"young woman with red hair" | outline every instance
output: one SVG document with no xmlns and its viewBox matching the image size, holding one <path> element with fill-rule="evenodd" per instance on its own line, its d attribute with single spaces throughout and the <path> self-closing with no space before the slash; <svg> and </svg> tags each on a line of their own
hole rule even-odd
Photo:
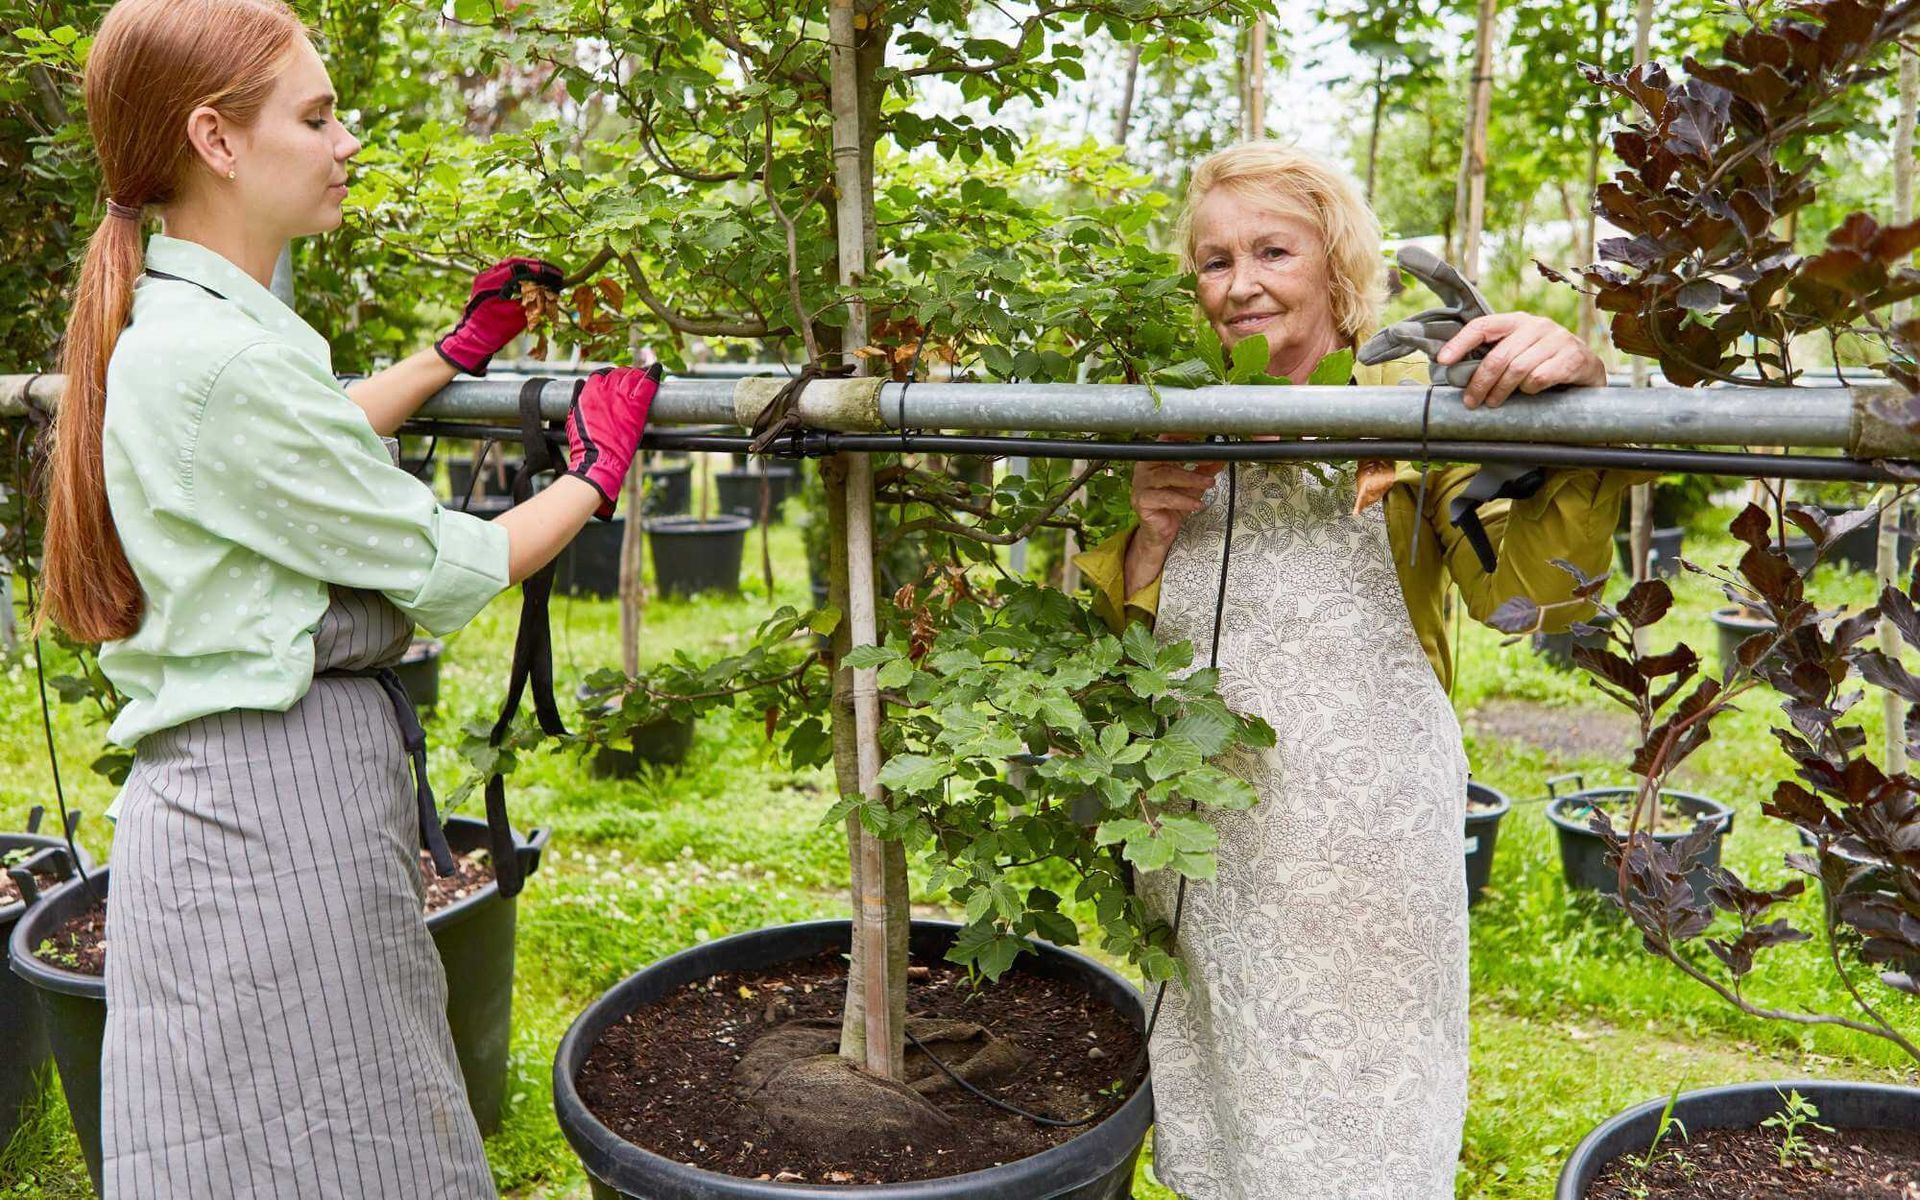
<svg viewBox="0 0 1920 1200">
<path fill-rule="evenodd" d="M 344 391 L 332 376 L 328 344 L 267 289 L 274 263 L 291 239 L 337 228 L 358 143 L 337 119 L 328 74 L 295 13 L 279 0 L 122 0 L 105 17 L 86 65 L 86 105 L 109 204 L 86 254 L 70 315 L 48 503 L 43 621 L 101 645 L 100 666 L 128 700 L 109 736 L 137 753 L 118 806 L 109 909 L 108 1017 L 102 1064 L 103 1187 L 107 1197 L 478 1197 L 496 1194 L 444 1018 L 446 981 L 424 923 L 418 849 L 437 832 L 437 816 L 411 779 L 399 712 L 375 673 L 403 654 L 416 622 L 437 633 L 461 626 L 502 589 L 547 564 L 593 515 L 611 516 L 658 380 L 628 367 L 593 376 L 568 415 L 569 471 L 532 500 L 491 522 L 441 507 L 425 485 L 396 468 L 381 441 L 460 370 L 483 375 L 490 357 L 525 328 L 518 288 L 561 278 L 544 262 L 510 259 L 479 276 L 459 325 L 432 348 Z M 141 243 L 149 215 L 164 231 Z"/>
</svg>

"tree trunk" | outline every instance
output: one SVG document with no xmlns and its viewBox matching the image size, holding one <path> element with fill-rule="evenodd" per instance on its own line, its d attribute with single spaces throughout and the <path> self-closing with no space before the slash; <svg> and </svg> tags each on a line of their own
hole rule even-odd
<svg viewBox="0 0 1920 1200">
<path fill-rule="evenodd" d="M 1470 281 L 1480 281 L 1480 246 L 1484 224 L 1487 148 L 1492 75 L 1492 43 L 1497 17 L 1497 0 L 1478 0 L 1473 74 L 1470 80 L 1468 123 L 1463 149 L 1461 174 L 1456 198 L 1456 223 L 1461 230 L 1458 267 Z"/>
<path fill-rule="evenodd" d="M 1385 59 L 1383 55 L 1376 59 L 1376 73 L 1373 88 L 1373 102 L 1366 160 L 1365 195 L 1370 205 L 1374 201 L 1379 141 L 1383 116 L 1385 92 Z"/>
<path fill-rule="evenodd" d="M 1920 64 L 1912 54 L 1901 54 L 1899 68 L 1899 102 L 1893 156 L 1894 180 L 1894 224 L 1904 224 L 1914 219 L 1914 173 L 1916 106 L 1920 99 Z M 1883 512 L 1878 543 L 1877 574 L 1882 588 L 1899 585 L 1898 534 L 1907 505 L 1888 503 Z M 1882 694 L 1886 754 L 1883 769 L 1891 775 L 1907 769 L 1903 707 L 1900 697 L 1889 689 Z M 1902 639 L 1892 620 L 1882 617 L 1878 630 L 1882 652 L 1897 661 L 1901 655 Z M 1912 307 L 1904 301 L 1895 308 L 1895 320 L 1905 319 Z"/>
<path fill-rule="evenodd" d="M 1257 17 L 1248 29 L 1247 55 L 1245 65 L 1245 101 L 1243 111 L 1243 134 L 1247 141 L 1261 140 L 1265 135 L 1264 88 L 1266 73 L 1266 17 Z"/>
<path fill-rule="evenodd" d="M 853 955 L 856 971 L 850 975 L 841 1053 L 878 1076 L 902 1079 L 908 919 L 903 846 L 883 843 L 853 820 L 848 826 L 855 901 Z M 838 268 L 841 285 L 852 286 L 868 271 L 873 241 L 872 190 L 873 117 L 880 99 L 875 75 L 884 58 L 886 31 L 875 27 L 876 6 L 860 0 L 860 21 L 856 22 L 856 0 L 832 0 L 828 11 L 834 161 L 837 189 Z M 845 643 L 849 648 L 877 644 L 871 461 L 864 454 L 843 455 L 830 479 L 839 482 L 833 553 L 834 585 L 845 602 Z M 870 800 L 880 800 L 879 697 L 872 670 L 836 671 L 836 772 Z M 849 302 L 844 346 L 859 347 L 868 342 L 868 312 L 858 300 Z M 867 360 L 855 358 L 856 370 L 867 373 Z"/>
<path fill-rule="evenodd" d="M 1135 100 L 1141 50 L 1137 43 L 1129 46 L 1127 63 L 1124 78 L 1124 89 L 1115 124 L 1114 143 L 1124 149 L 1127 143 Z"/>
</svg>

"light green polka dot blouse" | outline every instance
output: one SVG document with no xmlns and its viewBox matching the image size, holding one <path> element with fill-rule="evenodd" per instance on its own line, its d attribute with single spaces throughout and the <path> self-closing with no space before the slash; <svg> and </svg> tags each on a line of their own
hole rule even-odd
<svg viewBox="0 0 1920 1200">
<path fill-rule="evenodd" d="M 145 617 L 134 636 L 102 646 L 99 665 L 129 701 L 108 732 L 112 742 L 133 747 L 145 734 L 214 712 L 242 708 L 284 711 L 306 693 L 313 674 L 312 632 L 329 603 L 328 585 L 378 591 L 434 634 L 460 627 L 508 584 L 508 537 L 496 524 L 442 507 L 425 484 L 393 466 L 379 437 L 333 376 L 327 341 L 241 269 L 204 245 L 161 235 L 151 238 L 128 325 L 117 344 L 108 369 L 104 451 L 106 484 L 113 520 L 145 596 Z"/>
</svg>

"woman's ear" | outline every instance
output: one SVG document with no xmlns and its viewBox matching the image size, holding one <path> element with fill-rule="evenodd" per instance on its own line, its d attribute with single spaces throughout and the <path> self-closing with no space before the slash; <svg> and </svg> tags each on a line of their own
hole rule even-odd
<svg viewBox="0 0 1920 1200">
<path fill-rule="evenodd" d="M 225 178 L 231 178 L 236 169 L 238 148 L 232 142 L 233 131 L 218 111 L 209 106 L 202 106 L 192 110 L 187 119 L 187 136 L 196 156 L 205 167 L 216 175 Z"/>
</svg>

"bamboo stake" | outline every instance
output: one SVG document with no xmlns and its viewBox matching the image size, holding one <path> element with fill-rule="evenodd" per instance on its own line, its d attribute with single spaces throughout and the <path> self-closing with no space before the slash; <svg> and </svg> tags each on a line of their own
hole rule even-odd
<svg viewBox="0 0 1920 1200">
<path fill-rule="evenodd" d="M 1914 219 L 1914 172 L 1916 107 L 1920 100 L 1920 65 L 1913 54 L 1901 54 L 1899 68 L 1899 104 L 1894 143 L 1894 224 L 1904 224 Z M 1882 588 L 1899 585 L 1899 534 L 1904 521 L 1905 504 L 1889 502 L 1882 511 L 1877 548 L 1877 574 Z M 1907 763 L 1903 708 L 1900 698 L 1890 689 L 1882 697 L 1885 732 L 1885 770 L 1891 774 L 1906 770 Z M 1882 652 L 1897 661 L 1901 657 L 1902 639 L 1892 620 L 1882 617 L 1877 630 Z M 1895 308 L 1895 320 L 1904 319 L 1911 307 L 1904 302 Z"/>
<path fill-rule="evenodd" d="M 1244 137 L 1250 141 L 1261 140 L 1265 135 L 1264 89 L 1266 70 L 1266 18 L 1262 16 L 1255 18 L 1248 32 L 1244 118 Z"/>
<path fill-rule="evenodd" d="M 1471 82 L 1467 137 L 1464 145 L 1460 195 L 1456 206 L 1459 224 L 1462 230 L 1459 266 L 1465 277 L 1478 284 L 1480 278 L 1480 243 L 1483 235 L 1489 121 L 1492 75 L 1492 40 L 1497 17 L 1497 0 L 1479 0 L 1476 27 L 1474 68 Z"/>
<path fill-rule="evenodd" d="M 1654 484 L 1639 484 L 1632 488 L 1630 494 L 1629 558 L 1633 578 L 1636 582 L 1649 578 Z M 1653 0 L 1639 0 L 1636 13 L 1633 59 L 1634 66 L 1642 66 L 1649 61 Z M 1650 833 L 1658 830 L 1659 821 L 1658 796 L 1656 792 L 1642 798 L 1642 810 L 1636 814 L 1636 825 Z M 1632 387 L 1645 388 L 1651 383 L 1647 359 L 1635 355 L 1632 359 Z M 1637 653 L 1645 651 L 1644 630 L 1634 630 L 1633 638 Z"/>
<path fill-rule="evenodd" d="M 895 1023 L 895 979 L 886 851 L 878 839 L 856 823 L 859 897 L 855 917 L 855 939 L 862 968 L 860 983 L 864 1031 L 864 1064 L 871 1073 L 896 1081 L 904 1076 L 902 1029 Z M 854 0 L 831 0 L 829 11 L 830 80 L 833 115 L 833 152 L 838 190 L 838 264 L 841 284 L 854 285 L 867 272 L 866 195 L 860 103 L 860 70 Z M 874 574 L 873 480 L 869 456 L 852 454 L 844 464 L 845 521 L 840 531 L 845 546 L 850 644 L 855 648 L 878 643 Z M 857 669 L 851 672 L 858 780 L 861 794 L 871 801 L 880 801 L 879 698 L 872 669 Z M 868 341 L 868 314 L 863 301 L 850 300 L 842 353 L 864 374 L 867 361 L 851 353 Z M 896 981 L 904 1010 L 904 974 Z"/>
</svg>

